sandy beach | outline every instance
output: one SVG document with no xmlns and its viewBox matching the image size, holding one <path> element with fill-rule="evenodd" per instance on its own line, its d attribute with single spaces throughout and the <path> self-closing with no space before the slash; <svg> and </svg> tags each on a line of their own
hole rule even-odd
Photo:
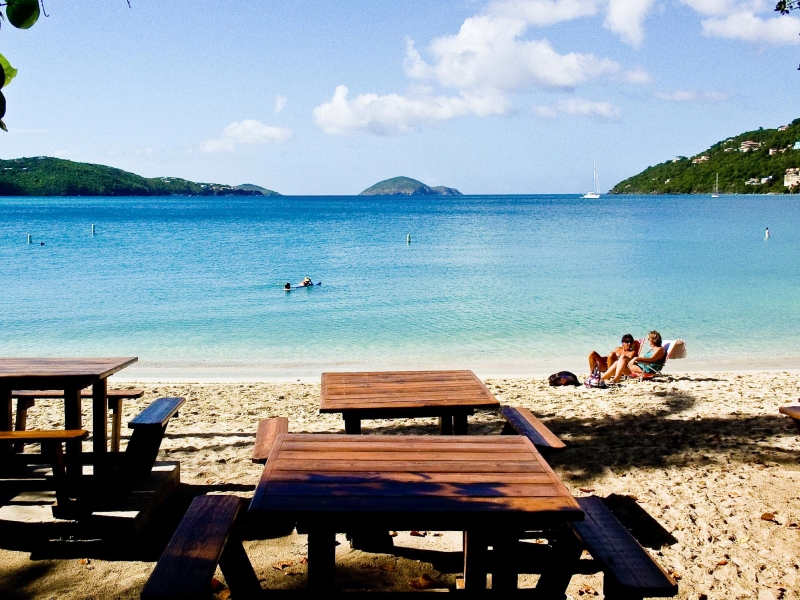
<svg viewBox="0 0 800 600">
<path fill-rule="evenodd" d="M 642 525 L 640 541 L 679 582 L 681 599 L 745 598 L 775 599 L 800 597 L 800 437 L 789 420 L 778 414 L 778 406 L 795 403 L 800 395 L 800 375 L 788 372 L 679 373 L 658 382 L 628 382 L 612 389 L 550 388 L 545 378 L 487 379 L 486 384 L 503 404 L 527 406 L 567 443 L 569 448 L 548 460 L 575 496 L 594 494 L 605 498 L 630 519 L 629 526 Z M 344 432 L 341 417 L 318 415 L 319 385 L 311 383 L 138 383 L 115 386 L 145 388 L 145 398 L 125 404 L 125 422 L 153 399 L 162 396 L 184 396 L 188 402 L 168 428 L 161 459 L 181 461 L 181 503 L 203 492 L 251 496 L 262 467 L 251 463 L 250 454 L 258 421 L 266 417 L 287 416 L 292 432 Z M 142 548 L 111 548 L 98 542 L 61 539 L 42 546 L 21 539 L 3 540 L 0 549 L 0 596 L 11 599 L 68 598 L 137 598 L 170 531 L 164 526 Z M 427 573 L 440 587 L 453 589 L 460 564 L 461 537 L 457 532 L 425 532 L 424 538 L 398 531 L 393 555 L 352 551 L 342 535 L 337 550 L 337 585 L 344 589 L 412 590 L 410 582 Z M 270 539 L 244 542 L 264 588 L 302 588 L 305 584 L 306 537 L 294 533 Z M 364 421 L 364 433 L 437 435 L 435 419 Z M 61 404 L 39 401 L 28 417 L 30 428 L 62 428 Z M 571 597 L 602 597 L 602 574 L 574 575 L 567 594 Z M 498 434 L 503 424 L 496 413 L 482 412 L 470 419 L 470 433 Z M 533 587 L 537 575 L 520 575 L 520 587 Z M 87 405 L 84 420 L 91 422 Z"/>
</svg>

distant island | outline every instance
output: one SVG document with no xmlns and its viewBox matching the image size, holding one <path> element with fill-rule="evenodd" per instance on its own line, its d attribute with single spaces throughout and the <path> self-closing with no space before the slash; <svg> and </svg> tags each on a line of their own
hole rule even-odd
<svg viewBox="0 0 800 600">
<path fill-rule="evenodd" d="M 211 183 L 197 183 L 178 178 L 167 177 L 145 178 L 135 174 L 111 167 L 42 156 L 38 157 L 0 160 L 0 196 L 159 196 L 178 195 L 201 196 L 280 196 L 277 192 L 251 184 L 233 186 Z"/>
<path fill-rule="evenodd" d="M 411 178 L 401 176 L 379 182 L 361 192 L 359 195 L 364 195 L 368 196 L 375 195 L 442 196 L 446 196 L 463 195 L 457 189 L 440 186 L 430 187 L 419 181 Z"/>
<path fill-rule="evenodd" d="M 617 184 L 610 190 L 609 194 L 709 194 L 714 190 L 718 174 L 719 180 L 719 193 L 730 194 L 800 193 L 800 118 L 790 124 L 774 129 L 761 128 L 728 138 L 691 157 L 679 156 L 660 164 L 647 168 L 642 172 Z"/>
</svg>

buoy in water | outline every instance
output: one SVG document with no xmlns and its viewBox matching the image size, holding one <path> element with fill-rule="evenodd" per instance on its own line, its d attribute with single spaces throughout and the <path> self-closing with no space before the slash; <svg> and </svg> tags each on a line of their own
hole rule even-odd
<svg viewBox="0 0 800 600">
<path fill-rule="evenodd" d="M 27 237 L 27 243 L 30 244 L 32 243 L 32 238 L 31 234 L 28 234 Z"/>
<path fill-rule="evenodd" d="M 411 242 L 411 237 L 410 233 L 408 233 L 406 238 L 407 244 L 410 244 Z"/>
<path fill-rule="evenodd" d="M 93 223 L 91 226 L 91 235 L 95 235 L 95 226 Z"/>
<path fill-rule="evenodd" d="M 768 226 L 765 231 L 765 240 L 771 239 L 770 238 L 770 234 Z"/>
</svg>

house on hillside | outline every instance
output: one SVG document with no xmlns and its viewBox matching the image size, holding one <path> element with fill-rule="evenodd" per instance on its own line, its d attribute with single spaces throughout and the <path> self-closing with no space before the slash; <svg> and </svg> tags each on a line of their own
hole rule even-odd
<svg viewBox="0 0 800 600">
<path fill-rule="evenodd" d="M 745 185 L 760 185 L 760 181 L 759 178 L 755 177 L 749 179 L 745 181 Z"/>
<path fill-rule="evenodd" d="M 768 177 L 763 177 L 760 179 L 760 183 L 762 184 L 766 184 L 770 182 L 774 178 L 771 176 L 766 176 Z"/>
<path fill-rule="evenodd" d="M 672 163 L 676 163 L 687 159 L 687 157 L 683 156 L 676 156 L 672 161 Z"/>
<path fill-rule="evenodd" d="M 787 187 L 792 188 L 800 185 L 800 168 L 790 168 L 786 170 L 784 180 L 784 186 Z"/>
<path fill-rule="evenodd" d="M 761 148 L 761 144 L 762 143 L 749 140 L 742 142 L 739 148 L 739 152 L 747 152 L 752 150 L 756 150 Z"/>
<path fill-rule="evenodd" d="M 800 140 L 798 141 L 796 141 L 792 149 L 795 150 L 800 150 Z"/>
<path fill-rule="evenodd" d="M 778 129 L 779 132 L 787 130 L 789 127 L 789 125 L 782 125 L 784 126 L 780 126 Z"/>
<path fill-rule="evenodd" d="M 692 164 L 697 164 L 705 162 L 709 160 L 709 156 L 705 155 L 696 158 L 692 160 Z"/>
</svg>

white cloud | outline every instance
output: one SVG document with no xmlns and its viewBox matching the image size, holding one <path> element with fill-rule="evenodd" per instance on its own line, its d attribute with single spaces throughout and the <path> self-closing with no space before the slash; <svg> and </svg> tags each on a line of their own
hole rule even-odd
<svg viewBox="0 0 800 600">
<path fill-rule="evenodd" d="M 754 42 L 766 42 L 774 44 L 800 44 L 800 18 L 789 16 L 783 16 L 767 19 L 763 19 L 750 12 L 739 12 L 723 18 L 712 18 L 702 21 L 703 33 L 708 36 L 742 40 Z"/>
<path fill-rule="evenodd" d="M 723 102 L 728 100 L 729 96 L 725 93 L 710 91 L 712 92 L 698 92 L 690 90 L 679 90 L 672 93 L 656 92 L 655 96 L 660 99 L 673 102 L 695 102 L 699 101 L 712 102 Z"/>
<path fill-rule="evenodd" d="M 639 46 L 645 37 L 642 27 L 643 21 L 654 4 L 654 0 L 610 0 L 604 26 L 608 29 L 620 35 L 623 42 L 635 46 Z"/>
<path fill-rule="evenodd" d="M 618 118 L 620 114 L 619 108 L 608 102 L 597 102 L 579 98 L 570 98 L 548 106 L 535 106 L 534 111 L 538 116 L 546 118 L 554 118 L 560 114 L 588 117 L 605 120 L 610 120 Z"/>
<path fill-rule="evenodd" d="M 256 120 L 245 120 L 238 122 L 234 122 L 225 127 L 219 139 L 203 141 L 200 145 L 201 150 L 206 152 L 233 151 L 238 145 L 257 145 L 280 144 L 291 138 L 291 131 L 285 128 L 269 126 Z"/>
<path fill-rule="evenodd" d="M 598 11 L 599 0 L 510 0 L 494 2 L 489 6 L 489 13 L 497 15 L 521 19 L 530 24 L 543 26 L 550 25 L 560 22 L 585 17 L 594 16 Z"/>
<path fill-rule="evenodd" d="M 413 77 L 423 78 L 434 77 L 442 86 L 465 90 L 518 91 L 534 85 L 550 88 L 568 89 L 594 78 L 621 72 L 621 66 L 612 60 L 579 53 L 558 54 L 547 40 L 520 40 L 529 27 L 523 20 L 504 17 L 479 16 L 466 19 L 457 35 L 446 35 L 435 39 L 428 48 L 435 60 L 433 65 L 426 64 L 411 43 L 407 49 L 406 63 L 407 73 Z"/>
<path fill-rule="evenodd" d="M 773 9 L 775 4 L 764 0 L 681 0 L 685 4 L 689 6 L 702 15 L 711 16 L 719 16 L 737 13 L 746 12 L 754 13 Z"/>
<path fill-rule="evenodd" d="M 275 102 L 274 113 L 276 114 L 282 112 L 286 106 L 287 100 L 285 97 L 279 95 L 275 97 Z"/>
<path fill-rule="evenodd" d="M 430 96 L 410 97 L 394 94 L 380 96 L 376 94 L 361 94 L 348 101 L 348 87 L 339 85 L 330 101 L 314 108 L 313 112 L 316 124 L 327 133 L 342 134 L 358 131 L 366 131 L 383 135 L 405 133 L 422 124 L 446 120 L 456 117 L 473 114 L 481 116 L 506 114 L 510 109 L 510 105 L 504 97 L 496 95 L 466 94 L 456 97 L 441 96 L 435 97 Z"/>
</svg>

